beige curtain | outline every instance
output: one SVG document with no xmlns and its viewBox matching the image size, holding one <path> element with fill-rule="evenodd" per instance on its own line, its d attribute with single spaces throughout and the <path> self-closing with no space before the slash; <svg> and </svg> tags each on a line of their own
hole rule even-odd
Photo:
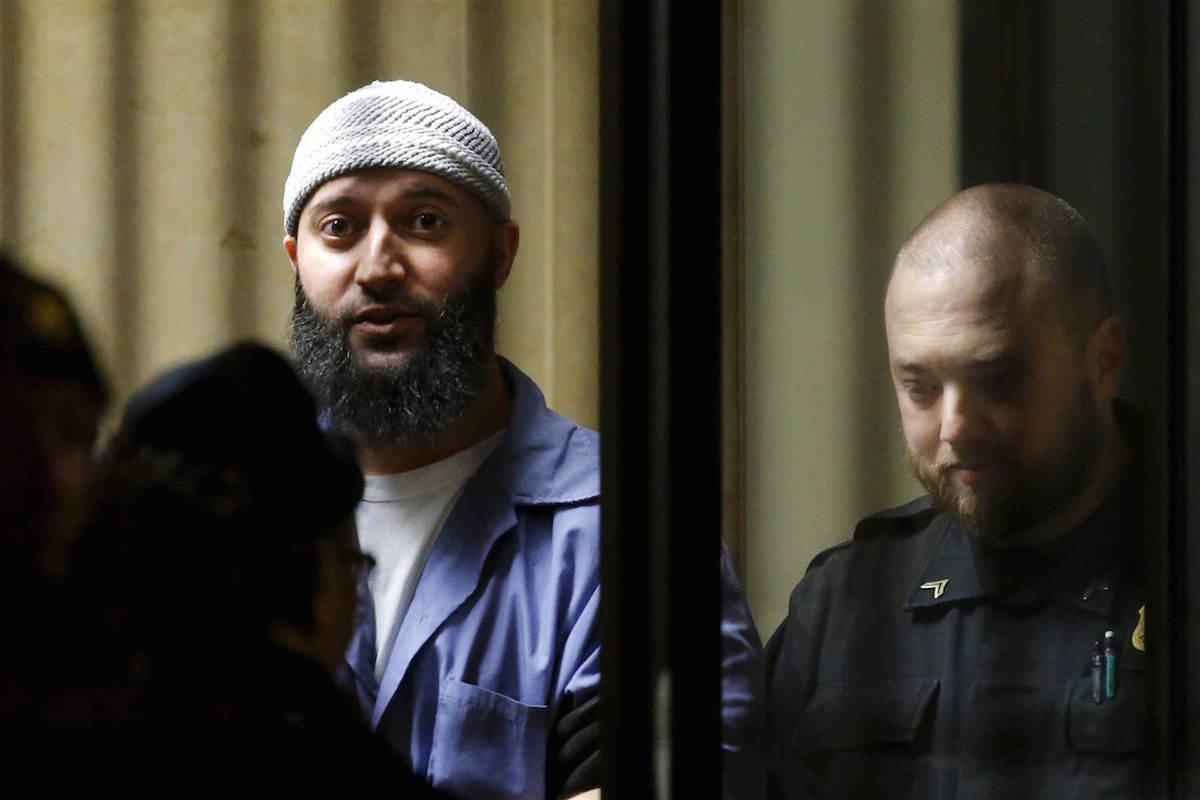
<svg viewBox="0 0 1200 800">
<path fill-rule="evenodd" d="M 0 0 L 0 245 L 72 293 L 121 399 L 163 367 L 248 335 L 282 347 L 294 288 L 282 246 L 281 195 L 294 146 L 309 121 L 331 100 L 375 78 L 420 80 L 459 99 L 489 125 L 500 141 L 522 237 L 516 268 L 500 299 L 499 349 L 537 379 L 556 409 L 594 427 L 598 416 L 598 140 L 597 3 L 593 0 L 366 0 L 357 3 L 304 0 L 161 0 L 109 1 Z"/>
</svg>

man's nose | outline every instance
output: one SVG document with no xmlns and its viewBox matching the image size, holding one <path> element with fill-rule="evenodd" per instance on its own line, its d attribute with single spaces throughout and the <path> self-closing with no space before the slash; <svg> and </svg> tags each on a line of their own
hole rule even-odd
<svg viewBox="0 0 1200 800">
<path fill-rule="evenodd" d="M 955 386 L 948 386 L 943 389 L 941 409 L 941 427 L 940 440 L 954 447 L 969 442 L 978 436 L 983 426 L 983 410 L 975 397 Z"/>
<path fill-rule="evenodd" d="M 366 249 L 359 263 L 356 278 L 357 282 L 364 287 L 403 280 L 407 272 L 403 240 L 386 220 L 381 217 L 374 217 L 365 236 Z"/>
</svg>

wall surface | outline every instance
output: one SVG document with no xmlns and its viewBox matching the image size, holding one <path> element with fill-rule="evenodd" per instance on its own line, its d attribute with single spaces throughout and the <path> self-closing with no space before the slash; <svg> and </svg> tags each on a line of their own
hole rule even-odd
<svg viewBox="0 0 1200 800">
<path fill-rule="evenodd" d="M 744 284 L 745 567 L 749 602 L 764 638 L 784 619 L 788 595 L 815 553 L 851 536 L 855 521 L 871 511 L 906 500 L 920 492 L 905 463 L 886 363 L 881 306 L 892 257 L 908 232 L 958 185 L 957 19 L 953 0 L 747 0 L 742 11 L 741 65 L 743 182 L 741 190 Z"/>
<path fill-rule="evenodd" d="M 597 262 L 598 258 L 597 3 L 592 0 L 362 0 L 350 3 L 307 0 L 0 2 L 0 245 L 72 293 L 116 386 L 118 401 L 162 368 L 249 335 L 282 347 L 292 300 L 292 276 L 283 250 L 281 197 L 294 146 L 310 120 L 333 99 L 375 78 L 415 79 L 458 98 L 490 126 L 500 142 L 523 239 L 513 276 L 500 295 L 499 349 L 535 377 L 556 409 L 595 427 L 598 415 Z"/>
</svg>

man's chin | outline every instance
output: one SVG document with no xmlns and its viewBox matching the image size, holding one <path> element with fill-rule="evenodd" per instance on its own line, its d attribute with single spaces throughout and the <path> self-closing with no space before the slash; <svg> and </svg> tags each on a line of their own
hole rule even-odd
<svg viewBox="0 0 1200 800">
<path fill-rule="evenodd" d="M 355 361 L 359 369 L 364 372 L 382 374 L 392 374 L 407 367 L 412 361 L 416 354 L 416 349 L 391 349 L 360 347 L 354 347 L 354 354 Z"/>
</svg>

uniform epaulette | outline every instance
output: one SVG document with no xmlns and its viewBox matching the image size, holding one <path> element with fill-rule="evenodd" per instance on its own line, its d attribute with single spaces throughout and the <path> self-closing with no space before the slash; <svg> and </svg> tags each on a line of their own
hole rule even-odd
<svg viewBox="0 0 1200 800">
<path fill-rule="evenodd" d="M 923 528 L 938 513 L 928 496 L 923 496 L 900 506 L 880 511 L 865 518 L 856 525 L 853 537 L 823 550 L 814 556 L 806 569 L 806 573 L 822 565 L 833 553 L 850 547 L 858 540 L 879 534 L 906 534 Z"/>
<path fill-rule="evenodd" d="M 835 552 L 848 548 L 853 544 L 853 540 L 846 540 L 821 551 L 814 556 L 806 569 L 806 574 L 810 571 L 823 565 L 826 560 Z"/>
<path fill-rule="evenodd" d="M 905 535 L 925 527 L 938 513 L 930 497 L 926 495 L 899 506 L 878 512 L 864 518 L 856 526 L 853 539 L 858 540 L 882 534 L 891 535 Z"/>
</svg>

